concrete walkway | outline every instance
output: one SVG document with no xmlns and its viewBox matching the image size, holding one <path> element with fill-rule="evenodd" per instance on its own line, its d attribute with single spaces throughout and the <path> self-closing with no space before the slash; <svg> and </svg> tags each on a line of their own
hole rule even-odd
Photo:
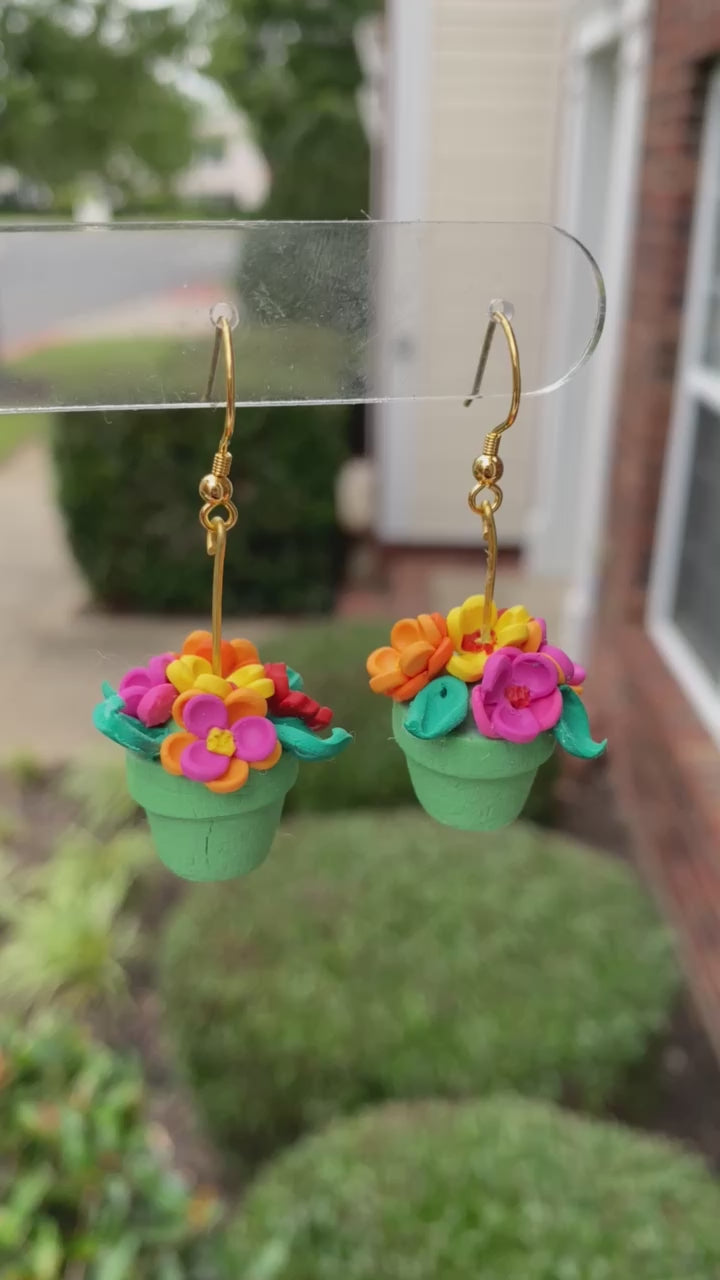
<svg viewBox="0 0 720 1280">
<path fill-rule="evenodd" d="M 99 614 L 89 607 L 86 591 L 69 553 L 55 500 L 51 460 L 44 446 L 34 445 L 16 452 L 0 470 L 0 652 L 4 667 L 0 684 L 0 761 L 27 752 L 45 764 L 117 750 L 94 731 L 90 718 L 104 679 L 115 685 L 129 666 L 144 664 L 150 655 L 169 649 L 195 627 L 208 626 L 211 577 L 208 573 L 208 616 L 186 617 L 121 617 Z M 254 640 L 262 640 L 272 628 L 267 622 L 249 624 L 229 619 L 226 628 L 239 636 L 251 631 Z"/>
</svg>

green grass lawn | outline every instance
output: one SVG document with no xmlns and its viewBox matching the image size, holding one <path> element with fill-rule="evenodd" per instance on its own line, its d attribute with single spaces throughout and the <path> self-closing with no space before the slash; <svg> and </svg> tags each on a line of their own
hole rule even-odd
<svg viewBox="0 0 720 1280">
<path fill-rule="evenodd" d="M 167 379 L 180 377 L 183 386 L 196 384 L 198 389 L 203 376 L 207 376 L 207 357 L 195 359 L 196 353 L 171 338 L 156 337 L 152 338 L 103 338 L 37 350 L 10 362 L 6 366 L 13 375 L 33 382 L 47 384 L 52 399 L 82 400 L 85 404 L 100 400 L 122 399 L 155 379 L 161 383 Z"/>
<path fill-rule="evenodd" d="M 0 466 L 20 446 L 37 439 L 46 439 L 49 434 L 51 419 L 51 415 L 39 413 L 25 413 L 19 414 L 0 415 Z"/>
<path fill-rule="evenodd" d="M 37 223 L 64 221 L 68 220 L 66 215 L 32 212 L 4 211 L 0 211 L 0 227 L 7 226 L 32 224 Z"/>
<path fill-rule="evenodd" d="M 48 400 L 89 403 L 175 401 L 203 401 L 212 347 L 212 334 L 208 323 L 208 338 L 182 342 L 169 336 L 95 339 L 42 349 L 6 363 L 6 369 L 12 376 L 48 386 Z M 262 400 L 271 391 L 274 398 L 295 399 L 336 394 L 341 369 L 348 356 L 347 339 L 332 332 L 299 325 L 286 325 L 282 329 L 242 328 L 234 335 L 238 397 Z M 223 395 L 222 378 L 218 374 L 215 393 L 218 399 Z"/>
</svg>

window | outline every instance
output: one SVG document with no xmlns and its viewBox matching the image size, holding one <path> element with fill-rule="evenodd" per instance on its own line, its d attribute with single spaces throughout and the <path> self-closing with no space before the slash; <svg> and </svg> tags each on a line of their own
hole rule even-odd
<svg viewBox="0 0 720 1280">
<path fill-rule="evenodd" d="M 720 744 L 720 68 L 713 75 L 708 98 L 696 204 L 693 243 L 685 304 L 685 323 L 676 390 L 674 414 L 662 502 L 660 507 L 649 616 L 651 634 L 705 723 Z"/>
</svg>

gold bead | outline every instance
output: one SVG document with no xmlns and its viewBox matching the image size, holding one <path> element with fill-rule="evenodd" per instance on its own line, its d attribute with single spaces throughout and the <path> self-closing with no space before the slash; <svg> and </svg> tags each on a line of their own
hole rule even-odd
<svg viewBox="0 0 720 1280">
<path fill-rule="evenodd" d="M 226 495 L 227 487 L 221 478 L 211 474 L 207 474 L 201 480 L 199 486 L 199 494 L 205 502 L 212 503 L 221 502 Z"/>
<path fill-rule="evenodd" d="M 487 485 L 495 485 L 503 475 L 504 467 L 502 460 L 498 457 L 486 454 L 475 457 L 472 470 L 474 478 L 480 483 Z"/>
</svg>

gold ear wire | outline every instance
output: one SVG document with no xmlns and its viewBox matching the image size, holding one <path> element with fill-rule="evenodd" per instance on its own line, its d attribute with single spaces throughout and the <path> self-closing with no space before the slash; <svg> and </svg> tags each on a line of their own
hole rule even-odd
<svg viewBox="0 0 720 1280">
<path fill-rule="evenodd" d="M 468 495 L 469 508 L 482 518 L 484 536 L 487 543 L 487 565 L 483 615 L 482 638 L 488 640 L 493 606 L 497 563 L 497 534 L 494 516 L 502 503 L 503 495 L 499 483 L 505 468 L 499 454 L 501 436 L 516 420 L 520 405 L 521 393 L 521 375 L 519 353 L 512 324 L 502 310 L 494 309 L 491 313 L 484 339 L 470 396 L 464 402 L 464 407 L 470 407 L 479 394 L 496 329 L 499 325 L 506 339 L 512 370 L 512 385 L 511 402 L 506 418 L 485 437 L 482 454 L 475 458 L 472 469 L 476 483 Z M 492 494 L 492 501 L 481 497 L 487 490 Z"/>
<path fill-rule="evenodd" d="M 218 452 L 226 452 L 233 435 L 235 420 L 235 366 L 231 327 L 227 316 L 221 316 L 215 324 L 215 338 L 205 399 L 211 400 L 221 347 L 224 354 L 226 381 L 226 412 L 224 429 Z"/>
<path fill-rule="evenodd" d="M 494 496 L 492 511 L 497 511 L 502 501 L 502 493 L 498 483 L 502 476 L 504 468 L 499 455 L 500 436 L 515 423 L 519 409 L 521 396 L 521 374 L 518 347 L 511 321 L 502 311 L 494 310 L 491 314 L 483 344 L 471 394 L 463 403 L 468 408 L 478 396 L 487 364 L 496 327 L 500 325 L 506 339 L 512 368 L 512 388 L 511 403 L 506 418 L 486 436 L 482 453 L 473 462 L 473 474 L 477 482 L 468 499 L 471 509 L 478 515 L 481 509 L 477 505 L 477 498 L 486 489 L 490 489 Z"/>
<path fill-rule="evenodd" d="M 206 531 L 206 544 L 208 555 L 214 557 L 212 599 L 212 665 L 214 675 L 222 675 L 221 649 L 222 641 L 222 596 L 227 532 L 238 522 L 238 511 L 232 500 L 233 486 L 229 478 L 232 456 L 229 451 L 235 424 L 235 365 L 231 325 L 226 317 L 222 316 L 215 323 L 216 330 L 209 378 L 205 399 L 210 400 L 221 349 L 224 355 L 226 382 L 226 400 L 224 428 L 218 448 L 214 456 L 211 473 L 205 475 L 198 486 L 203 502 L 199 517 L 201 524 Z M 218 508 L 224 508 L 226 516 L 217 515 Z"/>
</svg>

